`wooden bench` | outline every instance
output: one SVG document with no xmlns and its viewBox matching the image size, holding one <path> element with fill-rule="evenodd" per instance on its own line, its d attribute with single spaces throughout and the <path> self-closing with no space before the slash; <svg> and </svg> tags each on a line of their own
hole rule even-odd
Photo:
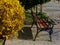
<svg viewBox="0 0 60 45">
<path fill-rule="evenodd" d="M 31 26 L 31 29 L 34 24 L 37 26 L 37 31 L 35 36 L 33 40 L 35 41 L 37 36 L 39 33 L 39 32 L 43 31 L 47 31 L 49 34 L 50 41 L 52 41 L 52 37 L 51 36 L 53 32 L 53 27 L 55 26 L 50 23 L 49 22 L 49 21 L 44 18 L 40 18 L 39 20 L 35 14 L 32 14 L 33 18 L 33 22 Z"/>
</svg>

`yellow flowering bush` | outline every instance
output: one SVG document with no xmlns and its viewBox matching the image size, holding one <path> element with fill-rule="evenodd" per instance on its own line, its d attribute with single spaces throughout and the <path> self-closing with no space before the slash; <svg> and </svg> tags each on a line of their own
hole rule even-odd
<svg viewBox="0 0 60 45">
<path fill-rule="evenodd" d="M 24 7 L 22 7 L 20 2 L 17 0 L 0 0 L 0 35 L 3 35 L 3 37 L 7 37 L 17 31 L 22 29 L 22 28 L 24 24 L 22 23 L 24 23 L 25 15 L 24 10 L 25 12 Z"/>
</svg>

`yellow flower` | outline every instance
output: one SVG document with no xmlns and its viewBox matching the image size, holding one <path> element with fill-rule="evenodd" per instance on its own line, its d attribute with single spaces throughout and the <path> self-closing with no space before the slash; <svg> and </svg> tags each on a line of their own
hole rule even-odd
<svg viewBox="0 0 60 45">
<path fill-rule="evenodd" d="M 10 30 L 8 27 L 7 30 Z"/>
<path fill-rule="evenodd" d="M 3 33 L 1 32 L 0 32 L 1 35 Z"/>
<path fill-rule="evenodd" d="M 24 10 L 25 12 L 24 7 L 21 6 L 21 2 L 20 2 L 17 0 L 0 0 L 0 11 L 1 9 L 0 14 L 0 21 L 1 19 L 0 24 L 1 24 L 0 27 L 0 31 L 1 29 L 0 33 L 2 34 L 3 31 L 4 33 L 3 37 L 4 37 L 8 38 L 8 34 L 7 34 L 8 32 L 10 36 L 13 32 L 15 32 L 21 30 L 24 24 L 22 23 L 24 23 L 25 15 Z M 11 32 L 12 32 L 12 33 L 11 34 Z"/>
<path fill-rule="evenodd" d="M 4 36 L 6 37 L 7 40 L 8 38 L 8 36 Z"/>
<path fill-rule="evenodd" d="M 6 27 L 2 27 L 3 31 L 5 28 Z"/>
<path fill-rule="evenodd" d="M 0 17 L 1 19 L 1 15 Z"/>
</svg>

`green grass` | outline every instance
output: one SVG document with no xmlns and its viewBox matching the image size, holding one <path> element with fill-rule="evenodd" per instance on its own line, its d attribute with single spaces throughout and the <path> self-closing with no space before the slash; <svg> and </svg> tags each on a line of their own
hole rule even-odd
<svg viewBox="0 0 60 45">
<path fill-rule="evenodd" d="M 31 18 L 32 18 L 32 16 L 30 12 L 26 11 L 25 14 L 26 17 Z"/>
</svg>

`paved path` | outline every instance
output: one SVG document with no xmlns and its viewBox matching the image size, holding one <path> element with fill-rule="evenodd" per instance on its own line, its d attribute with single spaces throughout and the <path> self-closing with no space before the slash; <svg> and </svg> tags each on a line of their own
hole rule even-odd
<svg viewBox="0 0 60 45">
<path fill-rule="evenodd" d="M 38 38 L 37 36 L 36 41 L 31 40 L 27 40 L 17 39 L 7 40 L 5 45 L 60 45 L 60 26 L 59 28 L 60 25 L 56 25 L 53 30 L 54 30 L 54 32 L 52 36 L 52 40 L 54 41 L 50 42 L 47 40 L 49 40 L 49 36 L 47 32 L 43 32 L 39 33 Z M 34 33 L 36 32 L 36 30 L 36 28 L 32 28 L 32 31 L 35 31 Z"/>
<path fill-rule="evenodd" d="M 49 2 L 49 3 L 44 4 L 43 7 L 43 11 L 46 12 L 49 17 L 53 19 L 60 24 L 60 3 Z"/>
</svg>

